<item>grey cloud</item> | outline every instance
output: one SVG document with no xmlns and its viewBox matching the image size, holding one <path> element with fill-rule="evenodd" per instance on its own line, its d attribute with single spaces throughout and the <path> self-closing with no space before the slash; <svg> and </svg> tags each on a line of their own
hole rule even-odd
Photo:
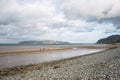
<svg viewBox="0 0 120 80">
<path fill-rule="evenodd" d="M 46 0 L 47 1 L 43 0 L 35 0 L 37 1 L 33 0 L 0 0 L 0 35 L 1 39 L 21 40 L 21 39 L 25 40 L 23 39 L 31 39 L 36 37 L 39 36 L 46 34 L 47 31 L 42 29 L 44 26 L 41 24 L 45 24 L 47 26 L 49 23 L 50 25 L 51 19 L 52 19 L 55 14 L 56 16 L 55 8 L 53 4 L 52 5 L 52 1 Z"/>
<path fill-rule="evenodd" d="M 61 8 L 64 12 L 64 13 L 66 16 L 66 18 L 71 19 L 83 19 L 89 21 L 95 21 L 103 23 L 112 23 L 117 26 L 118 30 L 120 27 L 120 7 L 119 9 L 120 5 L 120 0 L 113 0 L 115 1 L 111 0 L 94 0 L 90 1 L 86 0 L 65 0 L 67 1 L 62 0 Z"/>
<path fill-rule="evenodd" d="M 0 3 L 0 24 L 6 25 L 11 23 L 24 22 L 34 20 L 32 21 L 40 19 L 38 20 L 46 20 L 44 19 L 48 20 L 46 19 L 51 18 L 54 16 L 55 12 L 54 5 L 51 5 L 51 2 L 48 0 L 47 1 L 47 3 L 44 2 L 44 0 L 36 0 L 38 1 L 30 0 L 31 1 L 23 0 L 8 0 L 10 1 L 6 0 L 1 0 Z M 40 3 L 37 3 L 38 2 Z"/>
<path fill-rule="evenodd" d="M 89 42 L 89 40 L 87 40 L 88 36 L 92 37 L 91 42 L 96 40 L 93 35 L 96 35 L 98 39 L 104 36 L 106 33 L 103 32 L 107 31 L 105 32 L 109 31 L 109 30 L 113 31 L 115 30 L 113 25 L 109 25 L 109 22 L 110 23 L 114 24 L 118 29 L 120 28 L 119 25 L 120 18 L 118 17 L 120 12 L 119 8 L 117 8 L 119 5 L 119 0 L 114 0 L 116 1 L 110 0 L 105 0 L 107 1 L 101 0 L 96 0 L 92 1 L 84 0 L 0 0 L 0 41 L 6 42 L 4 41 L 6 38 L 6 41 L 12 41 L 29 40 L 30 40 L 51 39 L 51 35 L 53 40 L 59 40 L 78 41 L 83 41 L 85 40 Z M 111 26 L 111 28 L 109 29 L 107 26 Z M 108 24 L 103 24 L 104 22 Z M 106 26 L 106 27 L 104 30 L 104 26 Z M 96 4 L 99 3 L 101 4 Z M 116 32 L 111 32 L 114 33 Z M 72 36 L 72 40 L 71 38 Z"/>
<path fill-rule="evenodd" d="M 117 31 L 107 31 L 103 33 L 111 35 L 115 34 L 119 35 L 120 34 L 120 30 L 115 30 Z"/>
<path fill-rule="evenodd" d="M 54 23 L 50 24 L 51 27 L 56 28 L 64 27 L 64 23 L 62 22 L 56 22 L 58 23 Z"/>
<path fill-rule="evenodd" d="M 12 14 L 12 16 L 8 14 L 8 16 L 9 17 L 4 17 L 4 19 L 1 19 L 0 22 L 1 25 L 8 25 L 12 23 L 15 23 L 21 21 L 19 17 L 15 14 L 16 15 Z M 3 15 L 6 16 L 7 16 L 7 15 Z"/>
<path fill-rule="evenodd" d="M 108 18 L 120 16 L 119 14 L 120 12 L 120 8 L 119 10 L 120 5 L 120 1 L 118 0 L 113 0 L 115 1 L 111 0 L 105 0 L 107 1 L 101 0 L 93 0 L 95 1 L 91 0 L 93 1 L 83 0 L 73 0 L 75 1 L 71 0 L 65 0 L 67 1 L 62 0 L 63 4 L 62 2 L 61 9 L 63 10 L 67 17 L 76 18 L 86 18 L 86 19 L 90 18 L 94 18 L 99 19 Z"/>
<path fill-rule="evenodd" d="M 105 16 L 109 15 L 109 14 L 112 10 L 113 6 L 109 6 L 111 7 L 107 7 L 109 8 L 107 9 L 102 12 Z"/>
<path fill-rule="evenodd" d="M 83 28 L 75 30 L 75 32 L 91 32 L 95 30 L 95 29 L 88 27 L 87 28 Z"/>
<path fill-rule="evenodd" d="M 56 28 L 67 27 L 74 27 L 74 25 L 72 25 L 66 22 L 67 23 L 59 22 L 53 23 L 55 22 L 52 23 L 48 26 L 52 28 Z"/>
<path fill-rule="evenodd" d="M 106 23 L 112 23 L 117 27 L 115 28 L 120 29 L 120 17 L 114 17 L 112 18 L 106 18 L 99 20 L 98 21 L 98 22 L 103 23 L 103 22 Z"/>
<path fill-rule="evenodd" d="M 6 33 L 0 33 L 0 36 L 6 36 L 8 34 Z"/>
</svg>

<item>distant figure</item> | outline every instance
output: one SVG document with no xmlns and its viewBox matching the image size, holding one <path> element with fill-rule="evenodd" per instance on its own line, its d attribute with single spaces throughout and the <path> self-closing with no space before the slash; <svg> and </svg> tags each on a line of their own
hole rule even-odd
<svg viewBox="0 0 120 80">
<path fill-rule="evenodd" d="M 45 48 L 43 48 L 43 51 L 45 51 Z"/>
<path fill-rule="evenodd" d="M 41 52 L 41 47 L 40 50 Z"/>
</svg>

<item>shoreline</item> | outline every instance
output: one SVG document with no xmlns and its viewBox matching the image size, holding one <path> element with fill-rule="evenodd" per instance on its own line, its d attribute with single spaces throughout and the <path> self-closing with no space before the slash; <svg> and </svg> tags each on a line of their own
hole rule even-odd
<svg viewBox="0 0 120 80">
<path fill-rule="evenodd" d="M 107 62 L 111 60 L 116 58 L 117 56 L 119 60 L 120 56 L 119 54 L 118 54 L 120 50 L 119 50 L 120 48 L 116 48 L 112 49 L 108 49 L 104 51 L 99 52 L 91 54 L 84 55 L 72 58 L 61 60 L 49 62 L 44 63 L 40 64 L 33 64 L 25 66 L 19 66 L 12 68 L 3 69 L 1 70 L 0 68 L 0 75 L 4 76 L 2 77 L 8 76 L 10 77 L 11 76 L 13 77 L 14 76 L 18 74 L 18 75 L 23 76 L 21 75 L 26 74 L 30 72 L 36 71 L 40 70 L 39 71 L 41 74 L 43 70 L 45 72 L 42 73 L 47 75 L 47 73 L 43 73 L 46 72 L 46 68 L 48 70 L 53 70 L 54 73 L 54 69 L 56 72 L 57 68 L 59 72 L 60 70 L 58 69 L 64 69 L 68 70 L 68 67 L 61 67 L 64 66 L 67 64 L 71 65 L 70 64 L 72 65 L 70 66 L 79 65 L 79 67 L 77 67 L 78 70 L 81 65 L 81 68 L 88 67 L 92 65 L 99 64 L 99 63 L 102 64 Z M 93 62 L 92 63 L 88 63 L 89 61 L 89 59 L 87 60 L 86 61 L 88 64 L 83 63 L 88 66 L 84 66 L 83 64 L 80 65 L 75 63 L 79 60 L 82 62 L 83 61 L 84 63 L 84 59 L 88 59 L 86 58 L 90 58 L 90 60 L 92 60 Z M 99 58 L 101 56 L 103 56 L 103 57 L 103 59 L 100 58 L 100 60 L 99 59 L 97 60 L 99 61 L 94 61 L 96 59 L 97 59 L 95 56 L 99 56 L 97 57 Z M 43 76 L 43 77 L 40 78 L 42 79 L 49 80 L 47 76 Z M 71 68 L 73 71 L 76 71 L 76 67 L 75 69 Z M 108 61 L 100 61 L 101 60 L 104 60 L 105 59 Z M 82 76 L 83 80 L 85 80 L 87 79 L 83 79 L 85 78 L 83 77 Z M 105 58 L 103 55 L 105 54 L 106 56 Z M 100 66 L 102 65 L 98 65 L 96 66 Z M 63 71 L 63 73 L 67 73 L 65 72 Z M 61 77 L 63 76 L 61 76 L 60 79 L 62 79 Z M 107 54 L 108 56 L 108 58 L 107 58 Z M 72 63 L 70 62 L 73 61 Z M 106 53 L 110 53 L 108 54 Z M 112 65 L 114 65 L 113 63 Z M 120 65 L 119 63 L 118 65 Z M 72 74 L 71 76 L 73 76 Z M 57 75 L 56 77 L 58 77 Z M 118 80 L 117 78 L 116 80 Z M 113 53 L 114 52 L 116 53 Z M 69 75 L 69 72 L 68 73 Z"/>
<path fill-rule="evenodd" d="M 57 62 L 61 62 L 64 61 L 78 58 L 86 56 L 90 56 L 96 54 L 107 51 L 112 49 L 116 49 L 116 47 L 112 47 L 114 48 L 108 48 L 102 51 L 96 52 L 95 52 L 88 54 L 77 56 L 69 58 L 57 60 L 52 61 L 48 62 L 46 62 L 35 64 L 21 65 L 20 65 L 13 67 L 4 68 L 0 68 L 0 70 L 4 69 L 3 70 L 9 69 L 7 70 L 19 67 L 25 67 L 23 68 L 34 66 L 36 66 L 40 64 L 41 65 L 46 64 L 44 65 L 52 64 Z"/>
<path fill-rule="evenodd" d="M 28 53 L 34 52 L 38 52 L 51 51 L 65 50 L 76 48 L 84 48 L 93 49 L 106 48 L 112 48 L 120 46 L 119 44 L 117 45 L 118 44 L 114 45 L 110 45 L 112 44 L 106 45 L 101 45 L 103 46 L 96 44 L 98 45 L 86 45 L 82 46 L 84 45 L 80 46 L 74 46 L 60 47 L 56 47 L 46 48 L 48 47 L 40 48 L 32 48 L 24 49 L 10 50 L 0 50 L 0 54 L 8 54 L 21 53 L 27 53 L 30 52 Z"/>
</svg>

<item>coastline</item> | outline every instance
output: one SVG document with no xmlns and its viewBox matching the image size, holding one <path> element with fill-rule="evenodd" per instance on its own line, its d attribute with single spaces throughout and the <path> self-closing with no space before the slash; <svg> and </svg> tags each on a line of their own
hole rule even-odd
<svg viewBox="0 0 120 80">
<path fill-rule="evenodd" d="M 109 44 L 105 45 L 97 44 L 98 45 L 94 44 L 96 45 L 83 45 L 85 46 L 81 45 L 82 46 L 78 45 L 76 46 L 72 45 L 74 46 L 59 47 L 53 47 L 49 48 L 45 47 L 39 48 L 31 48 L 25 49 L 21 49 L 13 50 L 15 49 L 9 50 L 0 50 L 0 54 L 8 54 L 21 53 L 27 53 L 30 52 L 28 53 L 37 52 L 52 51 L 65 50 L 76 48 L 86 48 L 91 49 L 95 49 L 99 48 L 97 49 L 102 48 L 108 48 L 106 49 L 111 48 L 112 48 L 120 46 L 120 44 L 114 44 L 116 45 Z"/>
<path fill-rule="evenodd" d="M 87 79 L 93 80 L 97 79 L 97 80 L 101 79 L 105 79 L 110 78 L 113 80 L 118 80 L 120 79 L 119 75 L 120 73 L 119 69 L 120 63 L 120 56 L 119 51 L 120 53 L 120 48 L 113 48 L 115 49 L 110 49 L 103 51 L 91 54 L 80 56 L 68 59 L 61 60 L 57 61 L 49 62 L 40 64 L 36 64 L 24 66 L 20 66 L 13 68 L 9 68 L 1 70 L 0 71 L 0 78 L 3 80 L 5 79 L 6 80 L 12 79 L 15 80 L 16 78 L 25 80 L 26 79 L 33 79 L 37 78 L 45 80 L 53 80 L 57 79 L 66 80 L 66 79 L 79 80 L 83 79 L 84 80 L 89 80 Z M 37 76 L 32 76 L 32 75 L 36 75 Z M 115 67 L 116 69 L 113 68 Z M 104 71 L 105 70 L 107 71 Z M 112 72 L 109 72 L 110 71 Z M 16 76 L 18 77 L 15 77 Z"/>
</svg>

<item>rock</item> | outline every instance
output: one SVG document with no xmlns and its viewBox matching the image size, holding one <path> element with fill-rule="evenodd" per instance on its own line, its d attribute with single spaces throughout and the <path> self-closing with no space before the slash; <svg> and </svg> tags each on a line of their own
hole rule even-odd
<svg viewBox="0 0 120 80">
<path fill-rule="evenodd" d="M 60 68 L 60 66 L 54 66 L 54 69 Z"/>
<path fill-rule="evenodd" d="M 106 38 L 101 39 L 97 41 L 97 44 L 111 44 L 116 43 L 120 43 L 120 35 L 114 35 L 110 36 Z"/>
</svg>

